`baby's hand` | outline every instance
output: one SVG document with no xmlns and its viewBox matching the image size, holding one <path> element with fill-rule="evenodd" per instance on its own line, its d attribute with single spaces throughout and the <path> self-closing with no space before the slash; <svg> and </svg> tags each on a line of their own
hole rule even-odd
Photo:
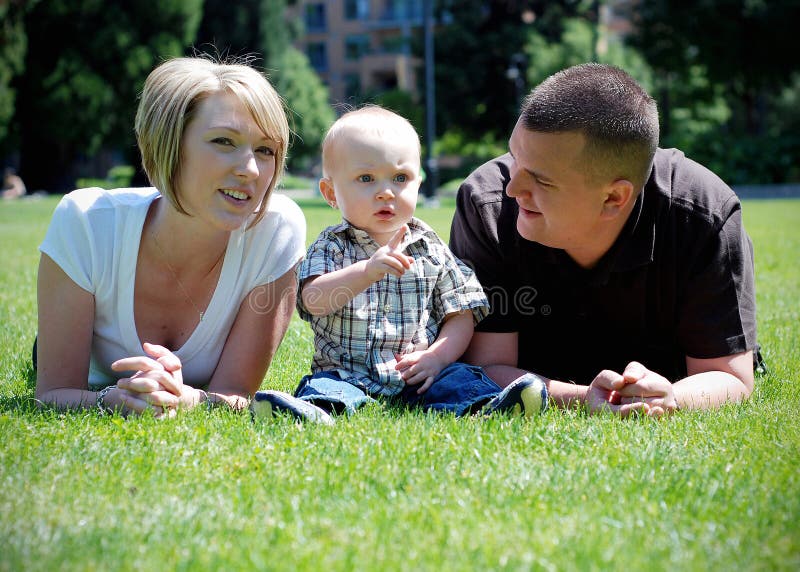
<svg viewBox="0 0 800 572">
<path fill-rule="evenodd" d="M 386 245 L 378 249 L 370 258 L 367 262 L 366 271 L 373 281 L 381 280 L 388 273 L 398 277 L 403 275 L 413 262 L 413 258 L 403 254 L 400 246 L 405 233 L 408 229 L 407 224 L 399 228 Z"/>
<path fill-rule="evenodd" d="M 413 385 L 422 383 L 422 385 L 417 391 L 418 394 L 422 394 L 432 385 L 435 378 L 448 364 L 443 360 L 434 352 L 430 350 L 423 350 L 405 354 L 398 354 L 395 369 L 401 372 L 401 376 L 407 385 Z"/>
</svg>

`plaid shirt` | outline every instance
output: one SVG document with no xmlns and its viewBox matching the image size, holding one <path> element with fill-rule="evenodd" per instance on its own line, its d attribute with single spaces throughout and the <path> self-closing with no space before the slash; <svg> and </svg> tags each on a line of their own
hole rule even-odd
<svg viewBox="0 0 800 572">
<path fill-rule="evenodd" d="M 400 392 L 406 386 L 395 366 L 395 355 L 426 349 L 436 340 L 445 317 L 449 313 L 471 310 L 477 323 L 488 314 L 488 301 L 479 282 L 472 271 L 457 259 L 431 228 L 419 219 L 412 218 L 403 243 L 405 253 L 414 259 L 413 265 L 399 278 L 389 274 L 358 294 L 343 308 L 324 316 L 313 316 L 303 306 L 302 297 L 298 295 L 297 306 L 300 316 L 310 323 L 315 336 L 315 353 L 311 368 L 313 373 L 335 370 L 348 382 L 365 387 L 367 393 L 392 396 Z M 365 231 L 355 228 L 345 221 L 324 230 L 310 247 L 300 268 L 298 277 L 301 290 L 305 279 L 340 269 L 369 258 L 380 247 Z"/>
</svg>

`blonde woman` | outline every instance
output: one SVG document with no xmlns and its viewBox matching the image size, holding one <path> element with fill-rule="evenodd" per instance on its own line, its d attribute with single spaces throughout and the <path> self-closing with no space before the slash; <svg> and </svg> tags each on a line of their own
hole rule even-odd
<svg viewBox="0 0 800 572">
<path fill-rule="evenodd" d="M 36 397 L 43 403 L 62 408 L 96 407 L 128 414 L 150 410 L 158 417 L 172 415 L 177 407 L 190 408 L 206 403 L 224 403 L 241 410 L 258 388 L 286 330 L 295 304 L 295 267 L 304 254 L 305 221 L 299 208 L 289 198 L 271 193 L 284 168 L 289 132 L 283 102 L 263 75 L 247 65 L 217 63 L 203 58 L 176 58 L 160 64 L 146 79 L 134 126 L 146 173 L 154 187 L 108 190 L 83 188 L 66 195 L 58 206 L 42 245 L 38 281 L 39 312 Z"/>
</svg>

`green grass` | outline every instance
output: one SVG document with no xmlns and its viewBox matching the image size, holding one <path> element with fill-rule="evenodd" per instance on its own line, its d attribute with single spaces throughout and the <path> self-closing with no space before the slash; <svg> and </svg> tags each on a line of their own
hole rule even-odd
<svg viewBox="0 0 800 572">
<path fill-rule="evenodd" d="M 234 570 L 238 569 L 423 570 L 623 570 L 797 570 L 800 566 L 800 449 L 799 397 L 800 201 L 746 202 L 744 220 L 756 246 L 760 338 L 772 371 L 759 379 L 751 401 L 707 413 L 682 412 L 666 420 L 590 417 L 575 411 L 551 410 L 537 419 L 462 419 L 371 407 L 333 427 L 300 426 L 286 420 L 254 425 L 247 416 L 222 410 L 185 412 L 172 419 L 102 417 L 95 412 L 62 413 L 37 410 L 32 403 L 34 377 L 27 362 L 36 327 L 35 292 L 37 252 L 56 198 L 0 204 L 0 487 L 0 570 Z M 295 317 L 264 384 L 290 391 L 308 367 L 312 341 L 307 327 Z M 320 201 L 299 201 L 309 221 L 309 240 L 339 216 Z M 420 209 L 418 215 L 447 237 L 454 203 L 447 201 L 439 209 Z"/>
</svg>

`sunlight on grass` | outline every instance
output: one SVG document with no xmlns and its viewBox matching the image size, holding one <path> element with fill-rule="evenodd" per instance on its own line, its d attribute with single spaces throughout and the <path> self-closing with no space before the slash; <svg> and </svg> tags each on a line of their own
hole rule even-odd
<svg viewBox="0 0 800 572">
<path fill-rule="evenodd" d="M 237 570 L 242 569 L 355 570 L 481 570 L 485 569 L 622 570 L 795 570 L 800 568 L 800 437 L 798 301 L 800 297 L 800 201 L 747 201 L 743 210 L 756 253 L 759 336 L 770 366 L 750 401 L 708 413 L 682 412 L 667 420 L 621 419 L 553 409 L 528 422 L 504 417 L 456 419 L 373 405 L 331 427 L 301 426 L 283 418 L 266 424 L 226 410 L 181 412 L 174 420 L 158 421 L 149 416 L 128 420 L 91 411 L 65 414 L 38 410 L 32 402 L 33 382 L 28 358 L 36 327 L 36 251 L 57 199 L 0 204 L 0 236 L 3 246 L 0 273 L 1 372 L 0 377 L 0 539 L 0 570 Z M 309 367 L 313 342 L 309 328 L 295 316 L 263 384 L 290 392 Z M 324 226 L 338 222 L 340 214 L 318 200 L 298 201 L 307 216 L 309 243 Z M 418 214 L 447 239 L 454 205 L 451 199 L 436 209 L 419 208 Z"/>
</svg>

